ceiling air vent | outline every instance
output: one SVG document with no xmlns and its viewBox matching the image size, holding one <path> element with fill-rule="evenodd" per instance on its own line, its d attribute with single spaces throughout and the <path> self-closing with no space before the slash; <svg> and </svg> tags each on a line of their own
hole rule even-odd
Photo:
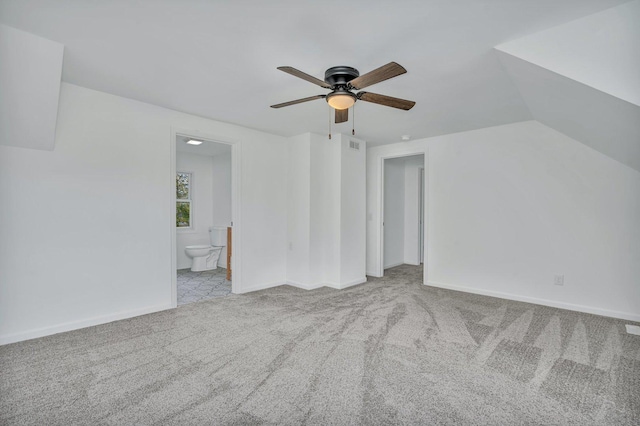
<svg viewBox="0 0 640 426">
<path fill-rule="evenodd" d="M 350 140 L 349 145 L 350 148 L 355 150 L 359 150 L 360 146 L 360 143 L 352 140 Z"/>
</svg>

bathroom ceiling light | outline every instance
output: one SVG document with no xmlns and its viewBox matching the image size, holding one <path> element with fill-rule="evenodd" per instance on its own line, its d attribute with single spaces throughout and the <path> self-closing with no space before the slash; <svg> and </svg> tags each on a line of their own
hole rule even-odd
<svg viewBox="0 0 640 426">
<path fill-rule="evenodd" d="M 200 145 L 204 142 L 197 140 L 191 139 L 186 142 L 186 143 L 192 145 Z"/>
</svg>

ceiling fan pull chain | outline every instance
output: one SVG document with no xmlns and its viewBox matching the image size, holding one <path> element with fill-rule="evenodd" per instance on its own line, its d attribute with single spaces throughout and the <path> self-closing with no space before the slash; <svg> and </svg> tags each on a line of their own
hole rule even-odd
<svg viewBox="0 0 640 426">
<path fill-rule="evenodd" d="M 331 136 L 332 118 L 332 113 L 333 109 L 331 108 L 329 108 L 329 130 L 328 139 L 331 140 Z"/>
<path fill-rule="evenodd" d="M 352 108 L 352 135 L 355 135 L 355 103 Z"/>
</svg>

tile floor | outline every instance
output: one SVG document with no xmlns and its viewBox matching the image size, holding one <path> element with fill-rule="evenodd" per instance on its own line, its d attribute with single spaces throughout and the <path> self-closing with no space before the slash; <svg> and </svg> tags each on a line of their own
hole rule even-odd
<svg viewBox="0 0 640 426">
<path fill-rule="evenodd" d="M 189 269 L 181 269 L 177 271 L 177 294 L 178 306 L 218 297 L 223 297 L 231 293 L 231 281 L 226 281 L 226 269 L 220 268 L 215 269 L 217 270 L 197 272 L 193 272 Z"/>
</svg>

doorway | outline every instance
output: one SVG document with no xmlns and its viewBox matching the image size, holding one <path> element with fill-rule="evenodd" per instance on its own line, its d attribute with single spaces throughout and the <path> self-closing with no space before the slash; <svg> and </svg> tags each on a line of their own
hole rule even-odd
<svg viewBox="0 0 640 426">
<path fill-rule="evenodd" d="M 411 265 L 420 266 L 424 261 L 425 230 L 424 223 L 425 188 L 424 181 L 425 154 L 419 154 L 389 158 L 382 158 L 381 243 L 381 256 L 380 263 L 383 276 L 385 270 L 401 265 Z"/>
<path fill-rule="evenodd" d="M 239 195 L 239 142 L 228 141 L 198 132 L 186 131 L 172 131 L 171 191 L 172 207 L 171 235 L 172 239 L 172 303 L 174 307 L 240 292 L 240 272 L 239 245 L 240 225 L 237 218 Z"/>
</svg>

